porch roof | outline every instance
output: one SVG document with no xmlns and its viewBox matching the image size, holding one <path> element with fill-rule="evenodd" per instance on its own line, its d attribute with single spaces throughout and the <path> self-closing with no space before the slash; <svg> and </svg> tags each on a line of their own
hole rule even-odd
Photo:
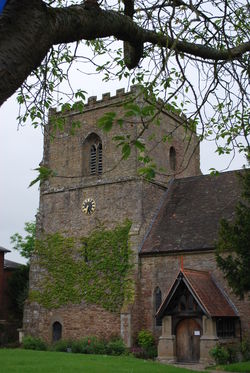
<svg viewBox="0 0 250 373">
<path fill-rule="evenodd" d="M 183 281 L 205 314 L 209 317 L 238 317 L 237 311 L 235 307 L 226 294 L 218 285 L 215 280 L 209 272 L 195 270 L 189 269 L 182 269 L 179 273 L 173 284 L 170 288 L 166 297 L 162 303 L 157 313 L 157 317 L 162 317 L 166 311 L 171 300 L 178 288 L 182 280 Z"/>
</svg>

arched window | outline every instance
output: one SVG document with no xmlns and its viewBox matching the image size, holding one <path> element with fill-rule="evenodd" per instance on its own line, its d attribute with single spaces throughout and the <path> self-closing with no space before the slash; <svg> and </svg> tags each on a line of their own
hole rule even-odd
<svg viewBox="0 0 250 373">
<path fill-rule="evenodd" d="M 170 166 L 171 170 L 175 171 L 176 169 L 176 151 L 174 147 L 172 145 L 170 148 L 169 154 L 170 162 Z"/>
<path fill-rule="evenodd" d="M 52 336 L 53 342 L 55 342 L 61 339 L 62 337 L 62 326 L 60 322 L 57 321 L 53 323 L 52 328 Z"/>
<path fill-rule="evenodd" d="M 82 160 L 83 158 L 82 164 L 83 176 L 92 175 L 98 175 L 102 174 L 103 167 L 102 158 L 102 143 L 100 138 L 97 134 L 93 133 L 91 133 L 85 140 L 83 144 Z"/>
<path fill-rule="evenodd" d="M 157 312 L 162 302 L 162 295 L 161 291 L 159 287 L 158 286 L 155 290 L 154 295 L 154 309 L 155 313 Z M 162 326 L 162 321 L 161 319 L 156 317 L 155 320 L 155 325 L 158 326 Z"/>
</svg>

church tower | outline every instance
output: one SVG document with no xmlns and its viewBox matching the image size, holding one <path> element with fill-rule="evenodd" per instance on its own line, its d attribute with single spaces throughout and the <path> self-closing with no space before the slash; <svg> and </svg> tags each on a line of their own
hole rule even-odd
<svg viewBox="0 0 250 373">
<path fill-rule="evenodd" d="M 195 134 L 191 134 L 182 126 L 183 118 L 160 109 L 156 114 L 156 120 L 149 125 L 146 119 L 140 116 L 126 113 L 124 102 L 135 103 L 142 107 L 150 104 L 141 97 L 138 87 L 132 87 L 130 92 L 126 93 L 123 89 L 117 90 L 115 97 L 106 92 L 99 101 L 96 97 L 90 97 L 83 111 L 72 110 L 61 113 L 51 110 L 49 123 L 45 129 L 44 144 L 44 154 L 42 165 L 52 170 L 53 175 L 40 186 L 40 203 L 37 224 L 39 237 L 59 232 L 66 237 L 80 238 L 89 236 L 92 232 L 101 227 L 109 231 L 129 220 L 131 224 L 129 235 L 129 244 L 133 253 L 134 271 L 133 269 L 134 297 L 132 303 L 124 305 L 114 312 L 106 309 L 100 305 L 82 299 L 77 303 L 65 300 L 59 307 L 46 307 L 31 296 L 26 304 L 24 316 L 24 333 L 41 337 L 49 343 L 57 339 L 78 339 L 92 334 L 108 338 L 113 335 L 121 335 L 129 347 L 137 331 L 140 306 L 137 301 L 137 284 L 139 277 L 138 252 L 143 243 L 145 235 L 160 205 L 169 183 L 174 178 L 200 175 L 199 162 L 199 146 Z M 30 272 L 30 294 L 41 291 L 40 282 L 44 273 L 37 260 L 33 259 Z M 138 174 L 142 165 L 140 157 L 150 156 L 158 170 L 154 179 L 149 181 Z M 96 123 L 108 113 L 115 113 L 114 125 L 109 132 L 104 132 Z M 126 140 L 132 144 L 130 157 L 122 159 L 121 148 L 114 139 Z M 53 119 L 56 115 L 66 121 L 63 130 L 53 131 Z M 137 140 L 146 147 L 145 151 L 133 145 Z M 80 127 L 72 130 L 76 121 L 80 123 Z"/>
</svg>

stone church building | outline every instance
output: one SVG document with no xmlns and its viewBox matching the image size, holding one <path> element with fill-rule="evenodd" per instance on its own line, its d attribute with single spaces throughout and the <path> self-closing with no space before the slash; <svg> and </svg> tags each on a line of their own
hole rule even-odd
<svg viewBox="0 0 250 373">
<path fill-rule="evenodd" d="M 208 362 L 209 350 L 219 341 L 237 341 L 250 330 L 250 302 L 240 300 L 233 294 L 216 265 L 214 247 L 220 220 L 223 217 L 232 220 L 235 206 L 240 197 L 240 189 L 235 172 L 228 172 L 215 176 L 201 175 L 199 161 L 199 147 L 196 135 L 184 129 L 182 125 L 183 118 L 160 109 L 157 115 L 158 123 L 147 126 L 147 121 L 137 116 L 126 116 L 122 126 L 118 124 L 105 134 L 97 124 L 97 120 L 109 112 L 115 112 L 117 117 L 124 117 L 123 102 L 132 100 L 142 106 L 147 104 L 140 96 L 136 88 L 132 87 L 130 92 L 125 93 L 123 89 L 117 90 L 116 95 L 103 94 L 101 101 L 91 96 L 83 111 L 72 110 L 61 114 L 66 122 L 64 129 L 51 136 L 52 119 L 45 128 L 43 165 L 55 171 L 57 175 L 42 183 L 40 190 L 40 204 L 37 223 L 39 234 L 60 232 L 73 237 L 87 236 L 102 223 L 109 230 L 129 219 L 132 223 L 129 234 L 129 244 L 134 254 L 134 297 L 132 302 L 123 305 L 118 312 L 112 312 L 98 305 L 83 301 L 78 304 L 69 303 L 57 308 L 46 308 L 31 299 L 27 300 L 24 315 L 24 333 L 40 337 L 49 342 L 58 339 L 76 339 L 93 335 L 108 338 L 113 335 L 120 335 L 128 346 L 134 345 L 139 330 L 146 329 L 152 331 L 158 341 L 158 358 L 163 361 Z M 127 160 L 121 160 L 121 150 L 112 139 L 116 136 L 129 136 L 131 142 L 138 140 L 145 144 L 159 171 L 154 179 L 149 181 L 139 175 L 138 171 L 142 166 L 139 157 L 143 155 L 136 146 L 131 148 L 131 153 Z M 30 272 L 30 289 L 39 289 L 40 267 L 33 260 Z M 74 135 L 70 134 L 71 123 L 79 119 L 81 126 Z M 51 109 L 50 118 L 60 114 Z M 160 141 L 170 136 L 172 141 Z"/>
</svg>

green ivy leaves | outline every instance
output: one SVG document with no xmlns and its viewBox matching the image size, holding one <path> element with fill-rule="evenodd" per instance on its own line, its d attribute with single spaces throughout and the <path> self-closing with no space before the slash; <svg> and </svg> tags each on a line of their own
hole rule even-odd
<svg viewBox="0 0 250 373">
<path fill-rule="evenodd" d="M 42 240 L 37 240 L 35 252 L 38 263 L 42 273 L 42 277 L 39 284 L 39 292 L 35 291 L 31 291 L 30 296 L 30 300 L 36 301 L 48 309 L 57 308 L 68 303 L 79 304 L 83 300 L 88 303 L 92 303 L 97 304 L 110 311 L 116 312 L 121 308 L 124 302 L 128 302 L 132 297 L 132 280 L 129 276 L 132 268 L 131 251 L 128 245 L 128 238 L 131 222 L 127 221 L 122 225 L 117 227 L 113 230 L 98 229 L 92 233 L 89 237 L 78 239 L 70 237 L 64 237 L 59 233 L 47 236 Z"/>
</svg>

